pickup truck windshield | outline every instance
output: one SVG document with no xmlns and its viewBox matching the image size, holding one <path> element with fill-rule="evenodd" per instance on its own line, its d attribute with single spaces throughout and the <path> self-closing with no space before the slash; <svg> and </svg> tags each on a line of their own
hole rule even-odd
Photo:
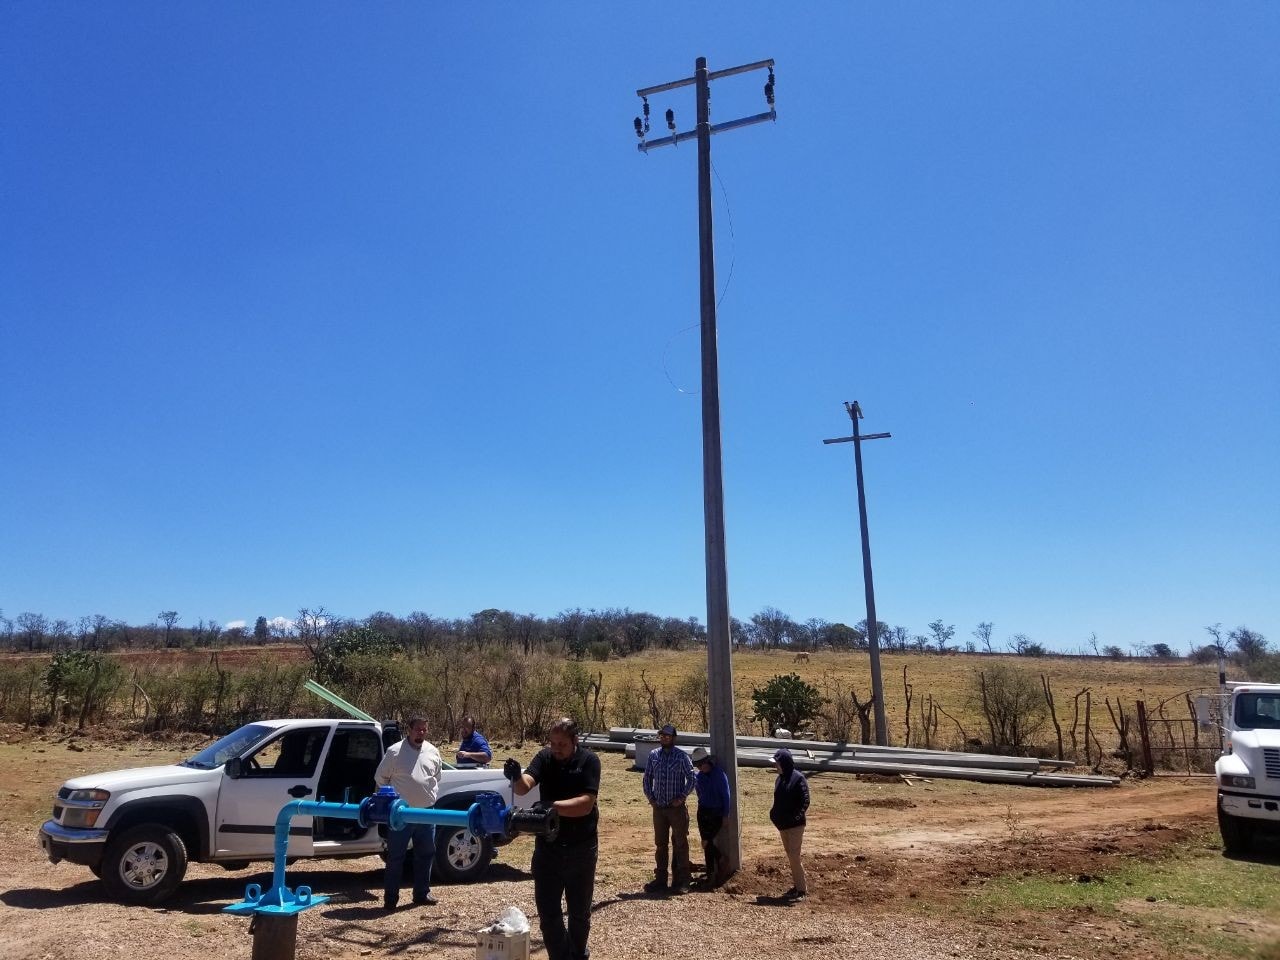
<svg viewBox="0 0 1280 960">
<path fill-rule="evenodd" d="M 1235 727 L 1242 730 L 1257 729 L 1280 729 L 1280 694 L 1266 693 L 1242 693 L 1237 695 L 1235 708 L 1234 723 Z"/>
<path fill-rule="evenodd" d="M 230 758 L 242 755 L 274 732 L 275 728 L 260 724 L 249 724 L 234 731 L 188 759 L 180 765 L 201 769 L 213 769 L 223 764 Z"/>
</svg>

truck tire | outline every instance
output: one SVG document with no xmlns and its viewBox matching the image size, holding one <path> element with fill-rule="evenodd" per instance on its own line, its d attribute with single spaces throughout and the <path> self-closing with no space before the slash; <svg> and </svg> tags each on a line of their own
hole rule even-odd
<svg viewBox="0 0 1280 960">
<path fill-rule="evenodd" d="M 187 850 L 180 836 L 166 825 L 151 823 L 130 828 L 108 842 L 101 865 L 101 879 L 113 898 L 123 903 L 137 905 L 155 905 L 169 898 L 180 884 L 186 872 L 188 861 Z"/>
<path fill-rule="evenodd" d="M 489 837 L 478 837 L 465 827 L 437 827 L 435 869 L 442 877 L 451 882 L 476 882 L 483 876 L 494 855 L 494 847 Z"/>
<path fill-rule="evenodd" d="M 1252 845 L 1253 833 L 1253 827 L 1246 819 L 1234 816 L 1225 812 L 1219 803 L 1218 810 L 1218 820 L 1225 853 L 1234 855 L 1247 853 Z"/>
</svg>

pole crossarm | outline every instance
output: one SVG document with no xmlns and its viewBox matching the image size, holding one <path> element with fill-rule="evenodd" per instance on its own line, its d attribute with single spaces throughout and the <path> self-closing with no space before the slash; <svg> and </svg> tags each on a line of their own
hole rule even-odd
<svg viewBox="0 0 1280 960">
<path fill-rule="evenodd" d="M 707 80 L 712 81 L 720 78 L 761 69 L 766 69 L 775 65 L 775 61 L 771 58 L 718 71 L 708 71 Z M 653 94 L 694 84 L 698 81 L 696 76 L 636 90 L 636 95 L 642 98 Z"/>
<path fill-rule="evenodd" d="M 882 433 L 827 439 L 821 441 L 825 444 L 829 444 L 887 438 L 891 438 L 891 433 L 886 432 Z"/>
<path fill-rule="evenodd" d="M 776 121 L 776 109 L 755 115 L 710 126 L 711 135 L 767 121 Z M 696 129 L 651 141 L 643 141 L 637 144 L 637 150 L 646 154 L 649 150 L 669 145 L 675 145 L 698 136 Z"/>
</svg>

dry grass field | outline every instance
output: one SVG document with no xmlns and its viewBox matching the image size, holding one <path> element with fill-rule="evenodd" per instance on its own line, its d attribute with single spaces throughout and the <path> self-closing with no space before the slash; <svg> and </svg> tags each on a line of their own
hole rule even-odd
<svg viewBox="0 0 1280 960">
<path fill-rule="evenodd" d="M 1093 657 L 1080 657 L 903 653 L 884 653 L 881 658 L 889 733 L 894 743 L 903 742 L 906 703 L 904 676 L 913 689 L 913 718 L 930 695 L 972 735 L 983 734 L 981 713 L 971 698 L 975 674 L 999 664 L 1029 673 L 1039 683 L 1040 674 L 1048 678 L 1054 693 L 1059 720 L 1065 728 L 1071 723 L 1075 695 L 1086 688 L 1092 692 L 1094 730 L 1102 744 L 1111 748 L 1118 740 L 1104 701 L 1121 701 L 1131 714 L 1136 700 L 1143 700 L 1153 712 L 1158 703 L 1169 700 L 1166 711 L 1169 717 L 1186 718 L 1185 691 L 1205 692 L 1216 686 L 1216 669 L 1179 660 L 1132 659 L 1116 660 Z M 794 673 L 826 693 L 838 684 L 865 701 L 870 693 L 870 667 L 866 652 L 815 652 L 800 663 L 791 652 L 740 651 L 733 653 L 736 711 L 740 731 L 751 729 L 752 691 L 776 675 Z M 621 660 L 585 664 L 591 673 L 603 675 L 603 689 L 615 692 L 625 681 L 647 681 L 670 696 L 683 678 L 705 667 L 705 652 L 697 651 L 644 653 Z M 959 746 L 955 726 L 944 719 L 938 730 L 944 747 Z M 1048 726 L 1039 737 L 1047 744 L 1054 733 Z"/>
</svg>

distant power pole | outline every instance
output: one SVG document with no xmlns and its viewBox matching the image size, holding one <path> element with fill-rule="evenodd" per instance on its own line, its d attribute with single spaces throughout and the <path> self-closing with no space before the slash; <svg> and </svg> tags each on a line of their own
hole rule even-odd
<svg viewBox="0 0 1280 960">
<path fill-rule="evenodd" d="M 845 403 L 845 407 L 852 422 L 853 436 L 823 440 L 824 444 L 853 442 L 854 446 L 866 609 L 867 636 L 871 668 L 876 742 L 881 745 L 888 745 L 880 655 L 877 614 L 876 614 L 861 452 L 861 441 L 892 437 L 888 432 L 866 435 L 860 435 L 859 422 L 863 416 L 859 402 Z"/>
<path fill-rule="evenodd" d="M 697 138 L 698 204 L 701 318 L 703 473 L 707 610 L 710 737 L 713 751 L 726 773 L 734 803 L 716 839 L 726 877 L 738 870 L 741 860 L 738 808 L 736 736 L 724 525 L 712 212 L 710 139 L 713 134 L 769 120 L 775 120 L 773 59 L 708 73 L 705 57 L 698 57 L 693 77 L 636 90 L 643 103 L 643 116 L 634 120 L 640 152 Z M 710 124 L 710 82 L 715 79 L 766 68 L 769 73 L 764 89 L 767 112 L 715 125 Z M 646 139 L 649 129 L 649 95 L 695 84 L 696 129 L 677 134 L 674 110 L 668 109 L 664 117 L 671 135 L 650 142 Z"/>
</svg>

